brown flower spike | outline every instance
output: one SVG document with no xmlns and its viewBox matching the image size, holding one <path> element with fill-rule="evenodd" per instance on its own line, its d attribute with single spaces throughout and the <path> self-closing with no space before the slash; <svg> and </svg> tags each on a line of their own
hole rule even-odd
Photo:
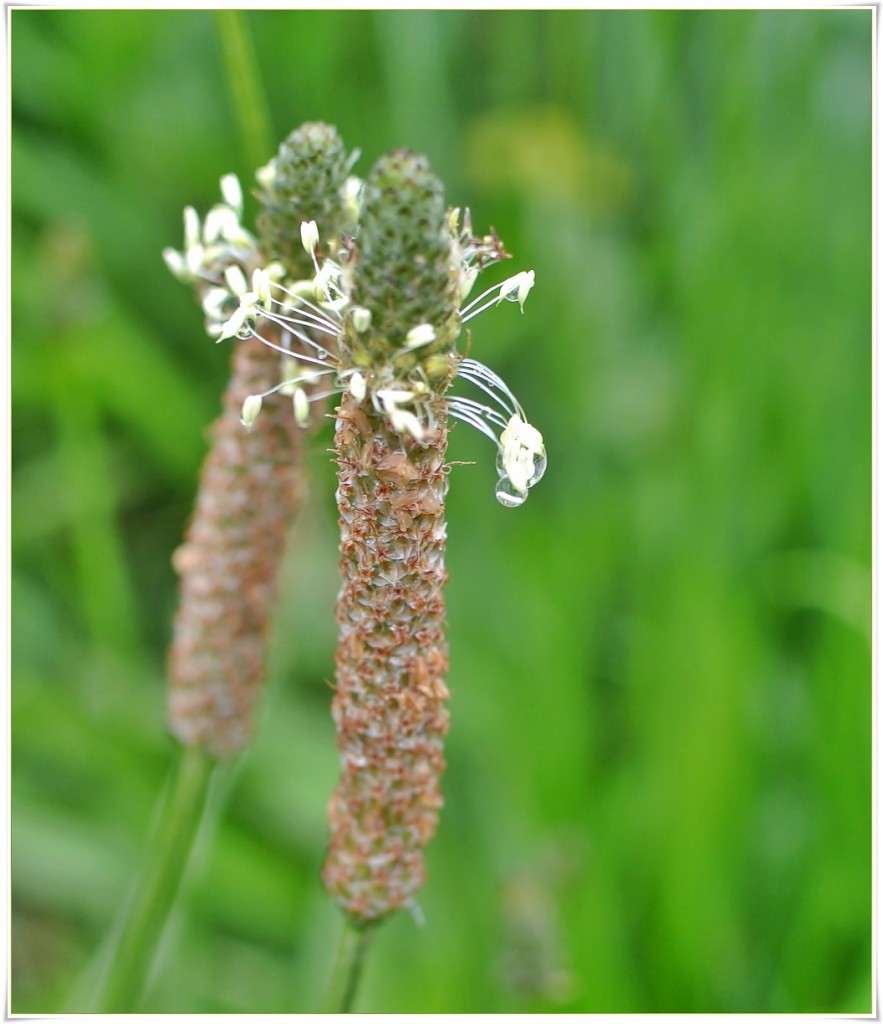
<svg viewBox="0 0 883 1024">
<path fill-rule="evenodd" d="M 341 632 L 336 661 L 337 690 L 333 703 L 341 761 L 341 781 L 328 806 L 332 835 L 323 876 L 327 888 L 352 916 L 369 921 L 411 902 L 425 877 L 423 850 L 435 832 L 442 800 L 440 782 L 444 770 L 443 741 L 448 729 L 444 675 L 448 666 L 442 590 L 447 578 L 444 562 L 446 526 L 444 516 L 446 427 L 443 400 L 438 400 L 436 427 L 419 442 L 390 430 L 381 419 L 347 398 L 340 407 L 335 440 L 338 454 L 338 507 L 340 512 L 342 585 L 336 610 Z"/>
<path fill-rule="evenodd" d="M 314 329 L 310 325 L 295 333 L 274 329 L 267 337 L 238 339 L 221 415 L 212 427 L 209 450 L 203 466 L 196 503 L 185 541 L 172 560 L 180 579 L 180 597 L 169 655 L 168 721 L 172 733 L 183 743 L 196 746 L 217 757 L 233 755 L 249 742 L 266 672 L 268 636 L 288 528 L 299 507 L 304 486 L 303 434 L 289 388 L 279 386 L 286 369 L 316 346 Z M 218 339 L 247 292 L 248 278 L 269 259 L 278 258 L 274 275 L 306 276 L 312 268 L 310 255 L 289 245 L 290 223 L 318 217 L 327 231 L 337 233 L 350 225 L 344 195 L 348 161 L 335 129 L 317 122 L 298 129 L 284 141 L 276 158 L 258 173 L 262 186 L 261 244 L 240 225 L 243 199 L 238 180 L 231 174 L 221 180 L 222 199 L 201 223 L 192 207 L 185 211 L 185 251 L 165 250 L 165 260 L 177 277 L 194 285 L 205 313 L 208 333 Z M 245 429 L 239 411 L 254 393 L 266 394 L 261 418 Z"/>
<path fill-rule="evenodd" d="M 325 236 L 314 218 L 299 222 L 300 244 L 313 266 L 310 278 L 301 280 L 291 211 L 278 197 L 278 187 L 298 161 L 280 159 L 259 172 L 266 210 L 261 229 L 278 234 L 272 251 L 286 261 L 254 268 L 251 284 L 234 274 L 204 302 L 211 332 L 220 340 L 257 338 L 273 352 L 281 351 L 290 378 L 271 387 L 258 384 L 243 400 L 242 422 L 253 427 L 276 414 L 277 393 L 291 394 L 297 423 L 307 423 L 311 403 L 338 393 L 335 440 L 338 480 L 341 586 L 336 613 L 340 629 L 333 708 L 341 767 L 340 781 L 329 803 L 331 836 L 323 873 L 324 886 L 359 928 L 413 903 L 425 877 L 424 852 L 435 831 L 442 802 L 443 744 L 448 728 L 444 588 L 447 423 L 450 416 L 475 426 L 497 445 L 497 498 L 506 506 L 520 506 L 545 469 L 544 442 L 509 389 L 492 370 L 456 350 L 462 326 L 485 309 L 506 299 L 522 304 L 533 283 L 533 272 L 517 274 L 463 305 L 481 269 L 507 256 L 497 236 L 474 237 L 469 215 L 446 209 L 442 186 L 423 158 L 400 150 L 380 159 L 361 188 L 349 178 L 340 192 L 342 213 L 355 222 L 339 236 Z M 480 398 L 448 394 L 455 378 L 469 382 Z"/>
<path fill-rule="evenodd" d="M 448 729 L 444 587 L 447 420 L 450 413 L 472 422 L 495 412 L 467 399 L 445 399 L 455 372 L 480 380 L 472 362 L 461 359 L 454 348 L 461 326 L 460 300 L 476 277 L 473 265 L 499 258 L 503 250 L 495 238 L 479 240 L 456 232 L 457 217 L 446 210 L 442 188 L 421 157 L 398 151 L 379 161 L 364 185 L 356 244 L 341 272 L 342 290 L 352 307 L 342 318 L 339 351 L 349 389 L 338 411 L 336 434 L 342 584 L 336 609 L 341 635 L 336 660 L 337 691 L 333 702 L 342 777 L 329 805 L 331 838 L 323 874 L 326 888 L 357 923 L 366 924 L 410 904 L 425 880 L 424 850 L 435 832 L 442 803 L 443 743 Z M 494 385 L 478 383 L 489 394 Z"/>
<path fill-rule="evenodd" d="M 276 594 L 278 569 L 285 549 L 288 526 L 301 501 L 303 464 L 301 439 L 290 402 L 278 396 L 266 403 L 264 414 L 250 433 L 240 423 L 240 409 L 246 396 L 276 384 L 279 374 L 279 355 L 255 339 L 240 344 L 234 352 L 231 379 L 224 396 L 224 411 L 212 427 L 211 446 L 202 470 L 196 505 L 185 543 L 174 553 L 173 564 L 180 577 L 180 598 L 169 656 L 169 724 L 174 735 L 184 743 L 201 747 L 217 757 L 234 754 L 247 744 L 253 728 L 254 713 L 266 673 L 267 636 Z"/>
</svg>

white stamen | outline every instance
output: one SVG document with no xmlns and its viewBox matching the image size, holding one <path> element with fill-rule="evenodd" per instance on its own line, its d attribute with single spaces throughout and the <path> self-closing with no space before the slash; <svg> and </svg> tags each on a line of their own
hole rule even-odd
<svg viewBox="0 0 883 1024">
<path fill-rule="evenodd" d="M 201 244 L 197 244 L 186 249 L 185 258 L 190 275 L 195 278 L 201 278 L 205 276 L 203 272 L 203 264 L 205 257 L 205 250 Z"/>
<path fill-rule="evenodd" d="M 459 299 L 462 304 L 471 291 L 478 276 L 479 271 L 477 267 L 464 267 L 461 278 L 459 288 Z"/>
<path fill-rule="evenodd" d="M 210 245 L 219 241 L 228 241 L 240 238 L 242 231 L 237 212 L 225 205 L 217 205 L 210 210 L 206 217 L 203 233 L 204 244 Z"/>
<path fill-rule="evenodd" d="M 512 486 L 519 494 L 526 495 L 528 489 L 539 480 L 545 469 L 545 448 L 542 436 L 538 430 L 515 414 L 510 420 L 500 438 L 501 467 Z"/>
<path fill-rule="evenodd" d="M 392 428 L 400 433 L 405 433 L 410 434 L 416 441 L 421 441 L 424 436 L 424 432 L 419 420 L 414 414 L 405 410 L 395 409 L 388 413 Z"/>
<path fill-rule="evenodd" d="M 407 348 L 412 349 L 428 344 L 435 340 L 436 334 L 432 324 L 424 323 L 413 327 L 406 335 L 405 344 Z"/>
<path fill-rule="evenodd" d="M 337 366 L 325 359 L 316 358 L 299 353 L 295 357 L 300 361 L 305 362 L 323 367 L 326 371 L 333 372 L 337 372 Z M 249 336 L 253 336 L 268 348 L 286 355 L 292 354 L 289 348 L 285 348 L 271 341 L 257 332 L 253 328 Z M 293 330 L 292 334 L 306 343 L 313 344 L 308 337 L 300 332 Z M 218 340 L 225 340 L 221 338 Z"/>
<path fill-rule="evenodd" d="M 460 396 L 453 396 L 448 399 L 449 403 L 455 403 L 458 407 L 467 411 L 472 415 L 481 417 L 493 423 L 502 430 L 507 426 L 507 419 L 503 417 L 500 413 L 486 405 L 473 399 Z M 496 442 L 496 434 L 494 439 Z"/>
<path fill-rule="evenodd" d="M 339 330 L 332 322 L 323 320 L 311 313 L 302 311 L 300 316 L 287 316 L 269 309 L 266 314 L 267 318 L 280 325 L 295 324 L 337 337 Z"/>
<path fill-rule="evenodd" d="M 306 427 L 309 422 L 309 400 L 304 390 L 300 387 L 296 387 L 293 393 L 293 406 L 296 423 L 301 427 Z"/>
<path fill-rule="evenodd" d="M 461 405 L 459 400 L 455 398 L 448 399 L 448 410 L 450 415 L 467 423 L 477 429 L 491 440 L 495 445 L 499 444 L 497 436 L 489 425 L 469 407 Z"/>
<path fill-rule="evenodd" d="M 273 285 L 278 285 L 284 278 L 287 272 L 285 266 L 281 261 L 274 261 L 266 265 L 265 271 Z"/>
<path fill-rule="evenodd" d="M 184 212 L 184 225 L 185 249 L 190 249 L 200 244 L 200 219 L 195 209 L 190 206 L 186 206 Z"/>
<path fill-rule="evenodd" d="M 189 280 L 191 276 L 189 272 L 187 261 L 182 253 L 170 247 L 163 248 L 162 255 L 164 260 L 168 268 L 174 276 L 183 282 Z"/>
<path fill-rule="evenodd" d="M 509 414 L 517 413 L 524 419 L 523 409 L 514 395 L 502 379 L 493 371 L 483 364 L 475 360 L 466 358 L 460 361 L 457 368 L 458 374 L 468 380 L 491 397 Z M 500 391 L 507 401 L 496 392 Z"/>
<path fill-rule="evenodd" d="M 257 297 L 254 293 L 245 291 L 240 297 L 240 304 L 231 316 L 224 324 L 218 341 L 222 341 L 235 336 L 243 340 L 255 334 L 255 322 L 261 311 L 257 303 Z"/>
<path fill-rule="evenodd" d="M 535 279 L 535 271 L 527 271 L 517 275 L 520 279 L 517 291 L 517 300 L 523 314 L 524 308 L 524 303 L 528 294 L 534 285 Z"/>
<path fill-rule="evenodd" d="M 366 383 L 364 377 L 360 372 L 356 371 L 351 376 L 349 384 L 349 391 L 355 401 L 361 403 L 364 399 L 366 395 Z"/>
<path fill-rule="evenodd" d="M 241 416 L 241 422 L 246 429 L 250 430 L 254 423 L 261 409 L 262 403 L 262 395 L 249 395 L 245 400 L 242 407 Z"/>
<path fill-rule="evenodd" d="M 219 343 L 230 338 L 237 337 L 241 329 L 246 322 L 246 315 L 241 304 L 221 327 L 220 333 L 217 338 L 217 342 Z"/>
<path fill-rule="evenodd" d="M 271 291 L 271 280 L 267 270 L 260 268 L 254 270 L 252 282 L 252 290 L 256 295 L 261 307 L 269 308 L 272 302 Z"/>
<path fill-rule="evenodd" d="M 387 411 L 400 405 L 412 401 L 416 396 L 416 392 L 401 389 L 383 389 L 376 392 L 377 398 L 383 403 L 384 407 Z"/>
<path fill-rule="evenodd" d="M 372 315 L 369 309 L 362 307 L 353 307 L 352 314 L 353 327 L 357 333 L 363 333 L 367 330 L 371 323 Z"/>
<path fill-rule="evenodd" d="M 263 189 L 267 191 L 271 191 L 275 176 L 276 168 L 276 159 L 272 158 L 265 166 L 258 168 L 255 174 L 256 179 Z"/>
<path fill-rule="evenodd" d="M 311 300 L 310 296 L 315 297 L 315 279 L 290 282 L 288 287 L 278 284 L 274 285 L 287 295 L 297 300 L 297 306 L 303 305 L 314 312 L 309 314 L 298 308 L 298 313 L 305 316 L 311 315 L 321 319 L 337 333 L 340 319 L 338 312 L 334 307 L 327 303 L 320 306 Z M 329 313 L 334 313 L 338 320 L 332 322 L 329 318 Z M 280 302 L 280 306 L 285 304 Z"/>
<path fill-rule="evenodd" d="M 533 271 L 525 271 L 507 279 L 499 285 L 488 289 L 461 310 L 461 323 L 465 323 L 473 318 L 491 306 L 498 304 L 505 299 L 519 302 L 523 312 L 524 302 L 534 283 L 535 275 Z M 498 291 L 496 298 L 488 298 L 494 291 Z M 483 305 L 477 305 L 487 298 Z"/>
<path fill-rule="evenodd" d="M 424 436 L 424 431 L 417 416 L 411 412 L 398 408 L 401 404 L 409 402 L 416 397 L 416 392 L 396 389 L 384 389 L 376 392 L 376 396 L 383 405 L 384 411 L 393 429 L 401 433 L 410 434 L 416 441 L 421 441 Z"/>
<path fill-rule="evenodd" d="M 314 289 L 317 296 L 324 296 L 324 300 L 328 303 L 331 299 L 331 294 L 332 290 L 337 290 L 336 281 L 340 274 L 340 268 L 330 260 L 325 260 L 319 269 L 314 280 Z"/>
<path fill-rule="evenodd" d="M 212 287 L 203 295 L 202 306 L 203 310 L 207 317 L 214 319 L 221 319 L 224 305 L 231 300 L 231 293 L 226 289 L 218 287 Z"/>
<path fill-rule="evenodd" d="M 223 176 L 220 182 L 221 192 L 225 203 L 241 215 L 243 204 L 243 195 L 241 185 L 237 176 L 231 173 Z"/>
<path fill-rule="evenodd" d="M 263 398 L 276 393 L 292 398 L 298 384 L 313 384 L 320 378 L 336 372 L 335 368 L 329 368 L 320 371 L 312 370 L 298 373 L 289 379 L 284 380 L 280 383 L 262 393 Z M 294 370 L 298 371 L 302 368 L 295 364 Z M 342 389 L 338 387 L 334 393 L 339 393 Z M 318 397 L 314 394 L 313 398 Z"/>
<path fill-rule="evenodd" d="M 300 226 L 301 239 L 303 247 L 308 254 L 313 256 L 319 240 L 319 234 L 317 225 L 315 219 L 307 222 L 302 222 Z"/>
<path fill-rule="evenodd" d="M 244 273 L 240 267 L 234 264 L 227 267 L 224 273 L 224 277 L 231 292 L 235 295 L 241 297 L 245 295 L 248 291 L 248 284 Z"/>
<path fill-rule="evenodd" d="M 342 190 L 342 196 L 344 204 L 354 219 L 358 216 L 360 206 L 362 182 L 357 176 L 349 176 L 345 181 Z"/>
</svg>

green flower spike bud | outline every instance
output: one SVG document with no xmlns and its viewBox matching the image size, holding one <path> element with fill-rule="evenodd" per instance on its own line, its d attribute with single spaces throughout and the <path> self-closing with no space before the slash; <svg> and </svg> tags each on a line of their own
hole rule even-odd
<svg viewBox="0 0 883 1024">
<path fill-rule="evenodd" d="M 317 224 L 324 237 L 333 238 L 353 227 L 351 209 L 347 202 L 348 174 L 353 159 L 348 158 L 342 141 L 333 127 L 317 122 L 305 124 L 290 134 L 280 147 L 278 155 L 255 175 L 261 187 L 259 196 L 263 209 L 257 220 L 262 249 L 268 257 L 281 259 L 292 278 L 302 278 L 310 274 L 310 257 L 306 258 L 301 241 L 301 224 L 313 222 L 313 230 Z"/>
</svg>

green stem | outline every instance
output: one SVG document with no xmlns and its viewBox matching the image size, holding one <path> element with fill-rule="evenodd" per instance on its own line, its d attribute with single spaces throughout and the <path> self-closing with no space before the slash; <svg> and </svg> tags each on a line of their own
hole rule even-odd
<svg viewBox="0 0 883 1024">
<path fill-rule="evenodd" d="M 324 1013 L 350 1013 L 352 1007 L 370 939 L 374 930 L 375 924 L 357 926 L 350 917 L 346 916 L 344 920 L 343 929 L 335 963 L 322 1008 Z"/>
<path fill-rule="evenodd" d="M 265 163 L 272 153 L 272 139 L 268 107 L 258 71 L 254 51 L 242 11 L 233 9 L 215 10 L 226 71 L 243 141 L 244 152 L 251 166 L 255 168 Z"/>
<path fill-rule="evenodd" d="M 182 747 L 161 807 L 143 874 L 124 915 L 112 955 L 112 960 L 99 999 L 99 1013 L 134 1013 L 146 983 L 160 937 L 174 902 L 203 812 L 215 761 L 198 748 Z"/>
</svg>

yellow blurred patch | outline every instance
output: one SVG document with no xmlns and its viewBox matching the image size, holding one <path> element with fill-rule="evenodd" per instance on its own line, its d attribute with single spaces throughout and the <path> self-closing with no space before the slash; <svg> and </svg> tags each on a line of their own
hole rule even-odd
<svg viewBox="0 0 883 1024">
<path fill-rule="evenodd" d="M 469 128 L 466 147 L 466 167 L 471 178 L 480 186 L 497 189 L 508 187 L 535 197 L 571 204 L 584 205 L 596 212 L 618 211 L 629 201 L 633 188 L 633 177 L 629 167 L 622 158 L 603 143 L 590 137 L 587 130 L 560 108 L 545 106 L 517 113 L 494 111 L 479 118 Z"/>
</svg>

